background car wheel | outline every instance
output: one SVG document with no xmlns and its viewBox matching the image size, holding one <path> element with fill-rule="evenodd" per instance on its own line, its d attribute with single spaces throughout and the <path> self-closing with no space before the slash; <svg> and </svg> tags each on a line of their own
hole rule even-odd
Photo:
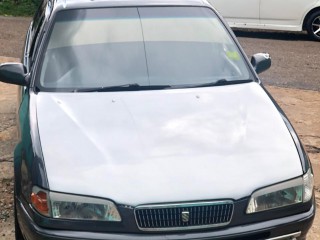
<svg viewBox="0 0 320 240">
<path fill-rule="evenodd" d="M 309 35 L 312 39 L 319 41 L 320 41 L 320 11 L 318 10 L 310 15 L 307 21 L 306 27 Z"/>
</svg>

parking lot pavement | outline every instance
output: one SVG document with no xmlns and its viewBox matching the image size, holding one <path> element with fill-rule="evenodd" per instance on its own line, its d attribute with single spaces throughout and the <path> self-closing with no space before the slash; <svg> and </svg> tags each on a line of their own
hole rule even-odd
<svg viewBox="0 0 320 240">
<path fill-rule="evenodd" d="M 320 54 L 320 42 L 310 40 L 305 33 L 272 32 L 247 30 L 234 30 L 235 33 L 240 43 L 249 57 L 258 52 L 266 52 L 270 54 L 272 59 L 272 68 L 259 76 L 262 78 L 263 83 L 277 86 L 313 90 L 320 91 L 320 66 L 319 62 Z"/>
<path fill-rule="evenodd" d="M 17 93 L 18 86 L 0 83 L 0 240 L 14 240 L 13 203 L 13 156 L 12 154 L 17 141 L 16 123 Z M 0 62 L 16 61 L 18 59 L 0 57 Z"/>
<path fill-rule="evenodd" d="M 317 206 L 318 209 L 314 223 L 309 233 L 307 240 L 320 240 L 320 214 L 319 210 L 320 204 L 320 132 L 320 91 L 313 91 L 292 89 L 269 86 L 268 89 L 272 95 L 284 111 L 290 120 L 296 130 L 306 149 L 312 163 L 315 177 L 315 187 Z"/>
<path fill-rule="evenodd" d="M 31 18 L 19 17 L 8 17 L 0 16 L 0 56 L 6 56 L 17 57 L 15 58 L 21 57 L 22 53 L 23 46 L 26 33 L 31 20 Z"/>
</svg>

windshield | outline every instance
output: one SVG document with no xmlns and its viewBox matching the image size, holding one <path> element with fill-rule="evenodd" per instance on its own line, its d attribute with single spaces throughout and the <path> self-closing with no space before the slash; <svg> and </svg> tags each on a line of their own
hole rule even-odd
<svg viewBox="0 0 320 240">
<path fill-rule="evenodd" d="M 233 40 L 219 19 L 211 9 L 202 7 L 131 7 L 129 8 L 115 8 L 70 10 L 58 12 L 49 39 L 44 56 L 37 85 L 40 89 L 53 91 L 104 88 L 112 86 L 166 86 L 184 86 L 211 83 L 219 80 L 236 81 L 249 80 L 251 76 L 244 60 Z"/>
</svg>

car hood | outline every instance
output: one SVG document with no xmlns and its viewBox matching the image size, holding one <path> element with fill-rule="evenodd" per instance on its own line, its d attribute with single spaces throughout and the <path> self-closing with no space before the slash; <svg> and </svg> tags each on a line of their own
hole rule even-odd
<svg viewBox="0 0 320 240">
<path fill-rule="evenodd" d="M 140 204 L 220 199 L 238 199 L 249 196 L 256 189 L 302 175 L 301 163 L 290 133 L 276 108 L 261 86 L 254 82 L 245 84 L 200 88 L 147 91 L 88 93 L 49 93 L 41 92 L 36 96 L 38 126 L 50 190 L 54 191 L 94 196 L 111 199 L 118 203 L 135 206 Z"/>
</svg>

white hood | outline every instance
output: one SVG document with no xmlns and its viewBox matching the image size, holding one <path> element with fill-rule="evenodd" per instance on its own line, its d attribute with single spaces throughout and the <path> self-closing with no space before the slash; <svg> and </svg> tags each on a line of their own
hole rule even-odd
<svg viewBox="0 0 320 240">
<path fill-rule="evenodd" d="M 40 137 L 50 190 L 55 191 L 101 197 L 111 199 L 118 203 L 133 205 L 152 203 L 223 199 L 239 199 L 250 195 L 256 189 L 302 175 L 302 166 L 295 145 L 287 128 L 276 108 L 262 88 L 256 83 L 202 88 L 146 91 L 90 93 L 39 93 L 36 97 Z"/>
</svg>

